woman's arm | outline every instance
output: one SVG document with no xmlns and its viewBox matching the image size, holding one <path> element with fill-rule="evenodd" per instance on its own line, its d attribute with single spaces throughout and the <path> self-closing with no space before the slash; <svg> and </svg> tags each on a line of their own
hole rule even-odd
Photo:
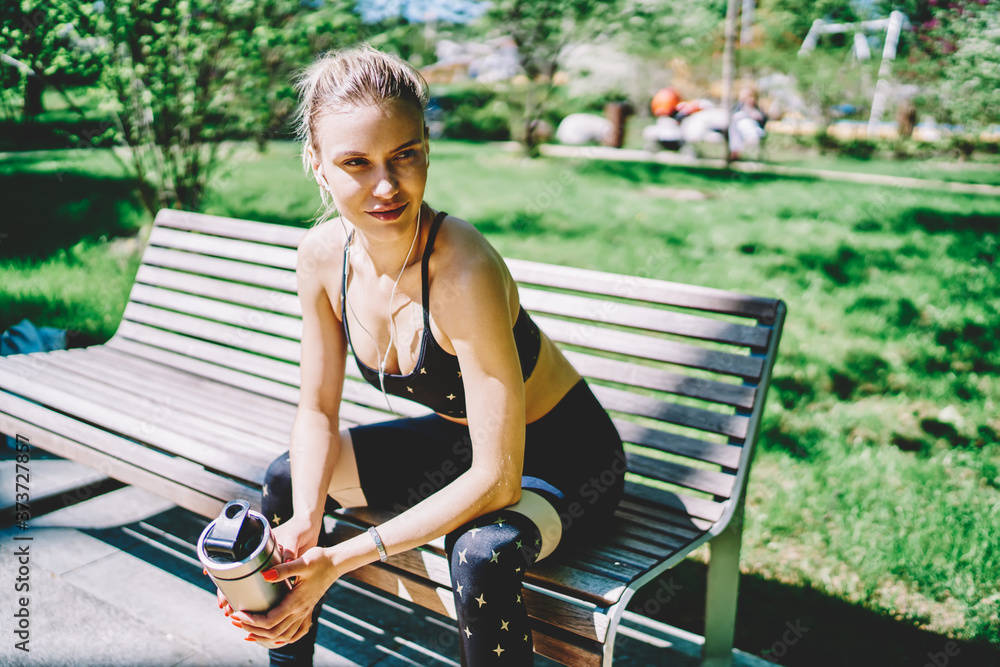
<svg viewBox="0 0 1000 667">
<path fill-rule="evenodd" d="M 316 544 L 322 525 L 322 516 L 334 467 L 340 453 L 339 414 L 346 360 L 346 337 L 334 313 L 332 303 L 322 279 L 324 271 L 337 276 L 336 268 L 329 258 L 342 256 L 330 230 L 317 226 L 306 233 L 299 246 L 296 270 L 297 287 L 302 309 L 302 331 L 300 351 L 300 398 L 291 434 L 290 461 L 293 484 L 293 515 L 287 524 L 294 524 L 284 530 L 278 525 L 277 534 L 291 539 L 282 545 L 297 557 Z"/>
</svg>

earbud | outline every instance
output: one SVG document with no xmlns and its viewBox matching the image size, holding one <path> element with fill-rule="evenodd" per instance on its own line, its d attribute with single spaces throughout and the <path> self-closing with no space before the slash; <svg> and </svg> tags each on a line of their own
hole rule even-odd
<svg viewBox="0 0 1000 667">
<path fill-rule="evenodd" d="M 329 193 L 332 195 L 331 189 L 323 171 L 322 166 L 316 172 L 319 179 L 320 179 L 323 186 L 327 191 Z"/>
</svg>

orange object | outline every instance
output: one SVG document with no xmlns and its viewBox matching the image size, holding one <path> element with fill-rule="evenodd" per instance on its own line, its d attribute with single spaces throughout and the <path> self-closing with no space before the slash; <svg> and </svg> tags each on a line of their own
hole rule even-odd
<svg viewBox="0 0 1000 667">
<path fill-rule="evenodd" d="M 703 108 L 700 100 L 689 100 L 691 101 L 680 102 L 677 106 L 676 111 L 686 116 L 688 116 L 703 110 Z"/>
<path fill-rule="evenodd" d="M 651 110 L 654 116 L 658 117 L 671 115 L 675 110 L 680 101 L 680 97 L 674 89 L 667 87 L 660 90 L 654 95 L 651 105 Z"/>
</svg>

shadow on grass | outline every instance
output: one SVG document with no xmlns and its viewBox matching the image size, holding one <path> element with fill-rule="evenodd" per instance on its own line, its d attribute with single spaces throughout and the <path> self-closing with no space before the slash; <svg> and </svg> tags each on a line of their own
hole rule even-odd
<svg viewBox="0 0 1000 667">
<path fill-rule="evenodd" d="M 6 173 L 0 180 L 0 198 L 4 203 L 4 211 L 0 225 L 0 259 L 16 257 L 34 260 L 44 260 L 60 249 L 71 247 L 82 240 L 135 235 L 145 220 L 145 213 L 135 193 L 133 183 L 127 179 L 102 176 L 93 176 L 74 169 L 55 173 Z"/>
<path fill-rule="evenodd" d="M 934 234 L 942 233 L 957 234 L 969 232 L 977 235 L 1000 233 L 1000 218 L 996 214 L 976 213 L 958 213 L 925 208 L 912 208 L 898 213 L 893 228 L 903 233 L 918 229 Z"/>
<path fill-rule="evenodd" d="M 883 667 L 935 664 L 930 656 L 938 655 L 955 665 L 1000 666 L 1000 646 L 954 640 L 914 626 L 927 619 L 896 619 L 812 589 L 765 579 L 758 575 L 743 575 L 740 582 L 735 643 L 737 648 L 788 667 L 824 665 L 841 665 Z M 704 634 L 705 587 L 706 565 L 696 561 L 686 560 L 640 591 L 629 606 L 631 610 L 700 635 Z M 945 653 L 950 642 L 952 658 Z M 629 641 L 623 636 L 618 642 Z"/>
<path fill-rule="evenodd" d="M 815 182 L 822 179 L 808 176 L 794 176 L 769 173 L 751 173 L 706 166 L 683 166 L 641 162 L 620 162 L 608 160 L 592 160 L 577 162 L 576 169 L 579 174 L 601 177 L 612 177 L 635 183 L 660 183 L 668 181 L 673 185 L 679 185 L 678 176 L 688 176 L 692 182 L 699 180 L 708 185 L 769 183 L 783 181 Z"/>
<path fill-rule="evenodd" d="M 211 214 L 240 219 L 277 224 L 301 228 L 308 228 L 314 226 L 315 220 L 311 218 L 305 219 L 299 216 L 284 215 L 276 213 L 272 210 L 249 207 L 236 208 L 230 205 L 225 211 L 211 210 Z M 206 207 L 203 211 L 209 212 Z"/>
</svg>

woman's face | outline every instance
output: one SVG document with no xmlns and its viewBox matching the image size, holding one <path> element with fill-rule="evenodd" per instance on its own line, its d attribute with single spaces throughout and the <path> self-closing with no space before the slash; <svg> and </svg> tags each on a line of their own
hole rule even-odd
<svg viewBox="0 0 1000 667">
<path fill-rule="evenodd" d="M 419 110 L 411 103 L 393 99 L 379 106 L 351 107 L 347 112 L 327 114 L 317 124 L 317 143 L 320 151 L 319 162 L 314 155 L 313 167 L 325 178 L 338 211 L 364 233 L 388 239 L 403 230 L 410 229 L 422 203 L 427 175 L 429 146 Z"/>
</svg>

